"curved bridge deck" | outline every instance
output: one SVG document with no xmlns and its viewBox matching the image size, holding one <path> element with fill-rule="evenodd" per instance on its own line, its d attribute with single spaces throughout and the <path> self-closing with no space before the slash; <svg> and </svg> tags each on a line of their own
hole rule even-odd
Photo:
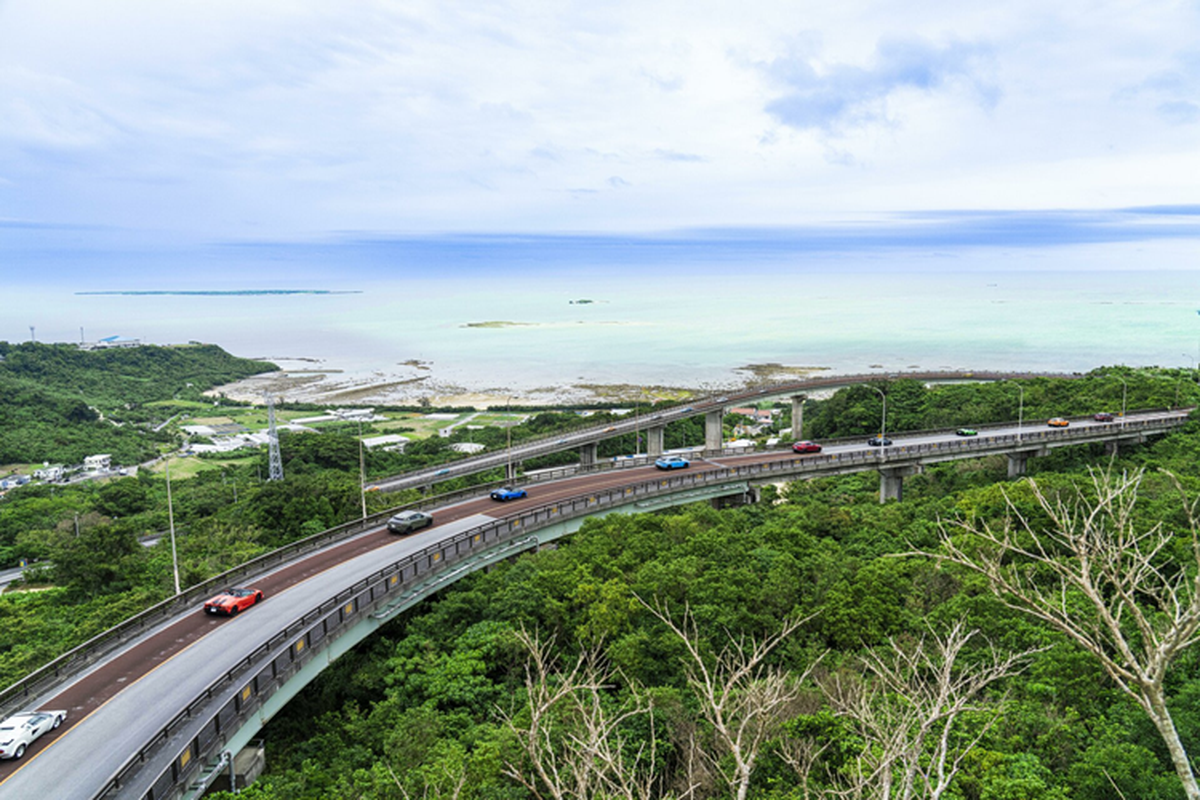
<svg viewBox="0 0 1200 800">
<path fill-rule="evenodd" d="M 52 796 L 66 798 L 172 798 L 201 790 L 226 750 L 239 747 L 329 662 L 399 612 L 470 572 L 575 531 L 587 517 L 617 512 L 647 511 L 693 501 L 748 494 L 754 485 L 855 471 L 916 468 L 925 463 L 996 454 L 1025 457 L 1056 447 L 1093 442 L 1138 441 L 1184 424 L 1188 411 L 1159 411 L 1133 415 L 1120 424 L 1079 424 L 1065 429 L 995 427 L 968 439 L 941 431 L 899 438 L 895 446 L 881 449 L 846 442 L 814 455 L 770 452 L 693 462 L 692 469 L 661 473 L 648 468 L 599 471 L 540 486 L 531 498 L 502 506 L 478 498 L 439 510 L 437 527 L 400 541 L 367 523 L 326 533 L 326 539 L 297 546 L 276 561 L 264 556 L 256 568 L 217 579 L 222 583 L 284 565 L 262 579 L 269 581 L 291 572 L 290 582 L 246 615 L 212 624 L 194 640 L 171 651 L 178 627 L 203 618 L 192 594 L 164 605 L 143 628 L 96 642 L 69 661 L 4 692 L 7 704 L 40 697 L 50 705 L 65 692 L 97 680 L 96 692 L 109 692 L 101 707 L 68 721 L 73 726 L 0 783 L 0 796 Z M 159 655 L 144 662 L 144 671 L 119 685 L 104 684 L 105 667 L 137 647 Z M 206 596 L 214 587 L 206 584 L 197 595 Z"/>
</svg>

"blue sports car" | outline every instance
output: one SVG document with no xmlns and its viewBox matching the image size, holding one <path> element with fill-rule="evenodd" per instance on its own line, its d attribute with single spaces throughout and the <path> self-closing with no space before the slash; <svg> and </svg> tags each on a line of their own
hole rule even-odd
<svg viewBox="0 0 1200 800">
<path fill-rule="evenodd" d="M 690 467 L 690 461 L 680 456 L 666 456 L 658 458 L 655 462 L 655 466 L 659 469 L 670 470 Z"/>
<path fill-rule="evenodd" d="M 490 497 L 494 500 L 503 502 L 527 497 L 527 491 L 521 488 L 504 487 L 499 489 L 495 490 L 490 493 Z"/>
</svg>

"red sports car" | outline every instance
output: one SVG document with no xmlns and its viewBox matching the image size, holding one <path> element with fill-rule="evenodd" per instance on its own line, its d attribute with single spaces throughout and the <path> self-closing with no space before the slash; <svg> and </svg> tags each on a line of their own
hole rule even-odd
<svg viewBox="0 0 1200 800">
<path fill-rule="evenodd" d="M 204 611 L 209 614 L 221 614 L 233 616 L 263 600 L 264 596 L 262 591 L 252 588 L 231 588 L 205 602 Z"/>
<path fill-rule="evenodd" d="M 815 442 L 804 440 L 806 441 L 797 441 L 792 446 L 792 450 L 797 453 L 816 453 L 821 452 L 821 446 Z"/>
</svg>

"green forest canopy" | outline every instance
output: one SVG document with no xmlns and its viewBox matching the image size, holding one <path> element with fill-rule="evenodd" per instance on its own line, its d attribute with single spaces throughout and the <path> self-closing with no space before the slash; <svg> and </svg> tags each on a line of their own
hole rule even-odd
<svg viewBox="0 0 1200 800">
<path fill-rule="evenodd" d="M 0 343 L 0 464 L 53 462 L 80 463 L 87 454 L 110 453 L 118 464 L 133 464 L 153 456 L 162 437 L 154 434 L 159 412 L 149 412 L 142 406 L 149 402 L 174 398 L 202 399 L 202 393 L 215 386 L 277 368 L 273 364 L 234 357 L 215 345 L 145 346 L 83 350 L 72 344 Z"/>
</svg>

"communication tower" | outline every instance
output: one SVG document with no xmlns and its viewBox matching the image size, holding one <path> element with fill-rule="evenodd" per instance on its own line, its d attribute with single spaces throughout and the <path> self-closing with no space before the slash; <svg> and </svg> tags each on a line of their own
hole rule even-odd
<svg viewBox="0 0 1200 800">
<path fill-rule="evenodd" d="M 283 480 L 284 476 L 275 418 L 274 399 L 272 395 L 266 393 L 266 399 L 268 410 L 268 418 L 269 428 L 268 432 L 269 448 L 269 481 Z"/>
</svg>

